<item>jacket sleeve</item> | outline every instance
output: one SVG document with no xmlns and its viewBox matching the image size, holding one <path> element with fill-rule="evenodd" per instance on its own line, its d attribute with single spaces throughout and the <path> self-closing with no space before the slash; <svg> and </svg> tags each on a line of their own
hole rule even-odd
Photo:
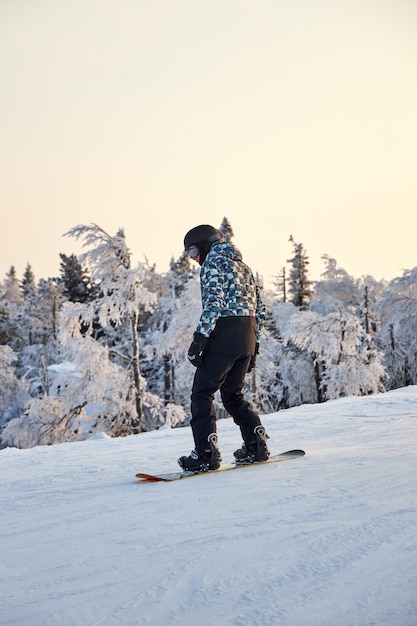
<svg viewBox="0 0 417 626">
<path fill-rule="evenodd" d="M 222 311 L 226 306 L 222 275 L 217 266 L 213 263 L 206 261 L 202 267 L 201 278 L 202 311 L 196 331 L 207 337 L 209 336 L 214 329 L 217 321 L 221 315 Z"/>
<path fill-rule="evenodd" d="M 257 333 L 256 340 L 259 344 L 260 337 L 264 326 L 265 316 L 265 306 L 262 301 L 260 294 L 260 289 L 258 285 L 256 285 L 256 309 L 255 314 L 257 329 Z"/>
</svg>

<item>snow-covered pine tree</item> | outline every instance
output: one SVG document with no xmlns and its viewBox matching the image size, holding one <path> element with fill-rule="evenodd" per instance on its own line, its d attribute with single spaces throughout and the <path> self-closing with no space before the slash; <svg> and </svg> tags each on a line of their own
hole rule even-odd
<svg viewBox="0 0 417 626">
<path fill-rule="evenodd" d="M 15 267 L 12 265 L 6 275 L 6 277 L 3 286 L 3 294 L 2 299 L 10 304 L 18 306 L 23 303 L 23 299 L 21 294 L 20 289 L 19 281 L 17 277 Z"/>
<path fill-rule="evenodd" d="M 35 293 L 31 289 L 27 291 L 24 301 L 20 306 L 8 305 L 7 316 L 3 317 L 4 308 L 0 306 L 0 338 L 13 349 L 16 361 L 15 374 L 26 390 L 30 389 L 31 395 L 35 395 L 42 390 L 41 382 L 49 364 L 53 363 L 59 356 L 59 347 L 57 341 L 57 332 L 59 309 L 62 299 L 62 295 L 54 280 L 50 279 L 46 281 L 40 280 Z M 11 403 L 7 411 L 7 420 L 19 418 L 23 411 L 23 405 L 18 396 Z M 26 392 L 25 401 L 29 398 L 27 390 Z M 13 428 L 18 427 L 18 423 L 13 425 Z"/>
<path fill-rule="evenodd" d="M 357 309 L 357 313 L 361 321 L 362 326 L 364 330 L 364 349 L 367 349 L 369 354 L 369 361 L 373 360 L 375 351 L 381 352 L 377 342 L 377 333 L 381 326 L 380 298 L 386 285 L 385 281 L 378 282 L 372 276 L 365 276 L 358 281 L 359 291 L 359 304 Z"/>
<path fill-rule="evenodd" d="M 291 297 L 291 300 L 296 307 L 302 309 L 307 309 L 312 293 L 311 289 L 312 283 L 308 278 L 308 273 L 309 259 L 305 250 L 303 244 L 296 243 L 291 235 L 289 239 L 292 243 L 294 256 L 286 261 L 290 263 L 289 284 L 289 293 Z"/>
<path fill-rule="evenodd" d="M 36 289 L 36 294 L 30 293 L 26 296 L 24 302 L 19 308 L 16 314 L 19 327 L 17 333 L 19 337 L 21 347 L 37 344 L 46 345 L 50 342 L 57 339 L 59 320 L 59 311 L 64 299 L 61 289 L 56 279 L 40 279 Z"/>
<path fill-rule="evenodd" d="M 0 298 L 0 345 L 7 345 L 12 346 L 15 342 L 16 330 L 16 326 L 14 316 L 15 307 L 7 302 L 7 301 Z"/>
<path fill-rule="evenodd" d="M 23 297 L 20 291 L 20 287 L 14 266 L 11 266 L 1 286 L 0 305 L 0 345 L 8 345 L 17 351 L 21 345 L 18 338 L 19 330 L 19 322 L 17 319 L 20 308 L 24 302 Z"/>
<path fill-rule="evenodd" d="M 60 349 L 58 339 L 59 317 L 64 298 L 62 290 L 56 278 L 40 279 L 37 286 L 35 295 L 27 295 L 23 304 L 17 311 L 15 316 L 16 326 L 16 335 L 19 354 L 19 373 L 28 380 L 33 382 L 42 378 L 45 368 L 59 359 Z"/>
<path fill-rule="evenodd" d="M 0 298 L 0 345 L 8 345 L 12 340 L 12 327 L 10 323 L 10 313 L 8 303 L 3 301 Z"/>
<path fill-rule="evenodd" d="M 21 292 L 24 299 L 25 299 L 36 294 L 36 286 L 35 277 L 30 264 L 28 263 L 26 266 L 21 283 Z"/>
</svg>

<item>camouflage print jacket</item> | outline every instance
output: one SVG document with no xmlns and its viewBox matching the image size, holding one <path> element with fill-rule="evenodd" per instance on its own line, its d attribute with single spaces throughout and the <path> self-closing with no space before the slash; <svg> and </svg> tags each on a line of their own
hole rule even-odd
<svg viewBox="0 0 417 626">
<path fill-rule="evenodd" d="M 200 270 L 202 303 L 203 309 L 196 331 L 211 339 L 209 343 L 211 351 L 230 353 L 238 355 L 253 354 L 255 350 L 255 343 L 259 341 L 265 317 L 265 308 L 261 300 L 259 287 L 257 286 L 251 269 L 243 263 L 240 251 L 232 244 L 225 242 L 219 242 L 213 244 Z"/>
</svg>

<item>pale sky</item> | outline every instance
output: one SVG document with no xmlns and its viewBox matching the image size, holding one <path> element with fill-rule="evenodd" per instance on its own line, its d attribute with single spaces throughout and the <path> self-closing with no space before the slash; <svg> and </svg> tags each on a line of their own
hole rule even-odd
<svg viewBox="0 0 417 626">
<path fill-rule="evenodd" d="M 230 220 L 245 261 L 268 280 L 279 272 L 293 252 L 288 236 L 304 244 L 310 258 L 311 278 L 318 279 L 324 268 L 321 255 L 330 254 L 350 275 L 390 279 L 417 265 L 417 1 L 409 0 L 81 0 L 0 0 L 0 207 L 0 281 L 13 264 L 20 277 L 29 261 L 37 279 L 59 274 L 59 252 L 79 254 L 79 244 L 61 235 L 77 224 L 96 223 L 113 235 L 122 226 L 135 262 L 147 258 L 161 273 L 168 270 L 170 258 L 181 255 L 185 231 L 202 222 L 219 226 L 224 216 Z"/>
</svg>

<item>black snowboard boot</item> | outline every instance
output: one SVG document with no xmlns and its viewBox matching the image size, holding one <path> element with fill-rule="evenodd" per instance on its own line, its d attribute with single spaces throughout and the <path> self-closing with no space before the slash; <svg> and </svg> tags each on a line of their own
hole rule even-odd
<svg viewBox="0 0 417 626">
<path fill-rule="evenodd" d="M 196 473 L 219 469 L 221 462 L 221 456 L 218 447 L 218 439 L 216 433 L 211 433 L 208 438 L 208 447 L 199 453 L 195 450 L 188 456 L 183 456 L 178 459 L 179 466 L 185 471 L 194 472 Z"/>
<path fill-rule="evenodd" d="M 254 438 L 248 443 L 243 443 L 242 447 L 234 452 L 235 462 L 244 464 L 267 461 L 270 455 L 270 452 L 267 445 L 268 436 L 263 425 L 257 425 L 254 430 Z"/>
</svg>

